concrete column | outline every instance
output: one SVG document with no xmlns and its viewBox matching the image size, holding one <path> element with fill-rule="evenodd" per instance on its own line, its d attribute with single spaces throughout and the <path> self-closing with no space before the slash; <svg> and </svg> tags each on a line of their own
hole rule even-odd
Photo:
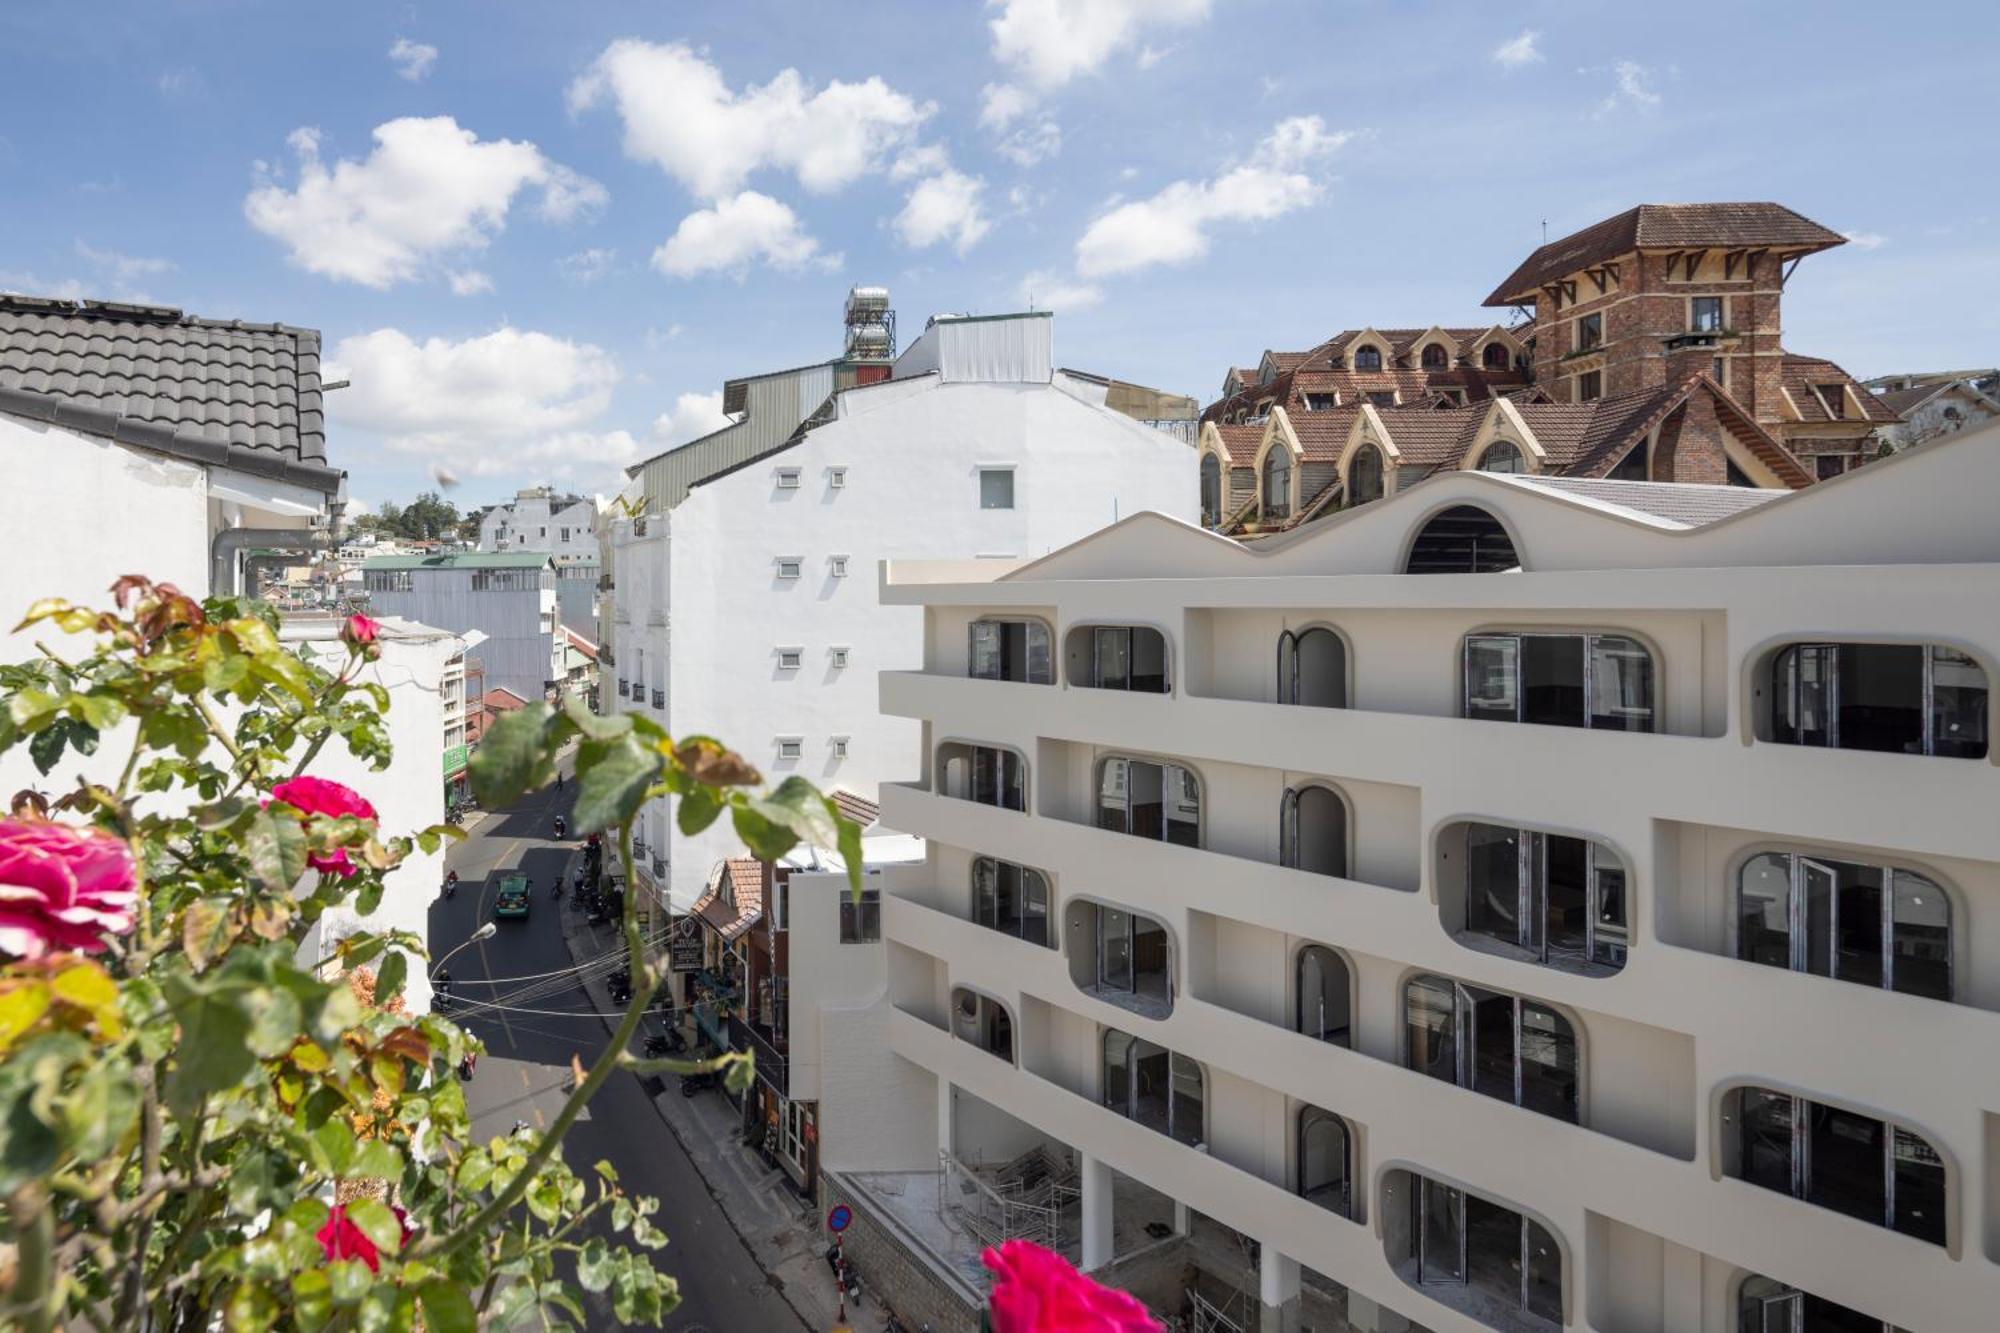
<svg viewBox="0 0 2000 1333">
<path fill-rule="evenodd" d="M 1300 1328 L 1302 1315 L 1301 1272 L 1299 1263 L 1266 1242 L 1259 1246 L 1260 1267 L 1259 1282 L 1260 1315 L 1259 1320 L 1260 1333 L 1293 1333 Z"/>
<path fill-rule="evenodd" d="M 1669 1241 L 1663 1243 L 1662 1326 L 1668 1328 L 1701 1328 L 1704 1298 L 1702 1254 L 1698 1251 Z"/>
<path fill-rule="evenodd" d="M 1349 1289 L 1347 1296 L 1347 1318 L 1351 1329 L 1358 1333 L 1406 1333 L 1411 1326 L 1406 1318 Z"/>
<path fill-rule="evenodd" d="M 1080 1155 L 1081 1205 L 1081 1271 L 1092 1271 L 1110 1262 L 1114 1254 L 1113 1211 L 1114 1175 L 1109 1165 L 1089 1155 Z"/>
<path fill-rule="evenodd" d="M 955 1118 L 953 1113 L 954 1101 L 954 1087 L 946 1078 L 938 1077 L 936 1081 L 937 1093 L 937 1134 L 939 1150 L 943 1153 L 956 1153 L 954 1132 Z"/>
<path fill-rule="evenodd" d="M 1186 1203 L 1179 1200 L 1174 1200 L 1173 1228 L 1176 1235 L 1186 1236 L 1191 1234 L 1192 1208 Z"/>
</svg>

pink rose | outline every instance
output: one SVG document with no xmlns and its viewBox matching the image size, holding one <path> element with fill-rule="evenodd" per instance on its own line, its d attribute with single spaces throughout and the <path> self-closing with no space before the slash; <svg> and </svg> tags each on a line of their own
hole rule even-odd
<svg viewBox="0 0 2000 1333">
<path fill-rule="evenodd" d="M 1163 1326 L 1132 1295 L 1105 1287 L 1078 1272 L 1063 1257 L 1031 1242 L 1012 1238 L 997 1249 L 986 1248 L 980 1260 L 994 1275 L 988 1310 L 993 1333 L 1159 1333 Z"/>
<path fill-rule="evenodd" d="M 364 655 L 372 659 L 379 656 L 378 640 L 380 631 L 380 623 L 364 614 L 349 615 L 341 630 L 340 637 L 352 653 Z"/>
<path fill-rule="evenodd" d="M 137 894 L 135 868 L 130 848 L 123 840 L 99 831 L 40 821 L 0 820 L 0 950 L 21 958 L 38 958 L 52 951 L 100 952 L 106 948 L 104 936 L 131 931 Z"/>
<path fill-rule="evenodd" d="M 331 1210 L 328 1220 L 315 1235 L 328 1262 L 357 1259 L 364 1263 L 371 1272 L 379 1272 L 379 1250 L 366 1234 L 347 1217 L 345 1206 L 336 1204 Z M 402 1229 L 402 1242 L 406 1244 L 413 1234 L 407 1224 L 405 1210 L 393 1206 L 393 1211 Z"/>
<path fill-rule="evenodd" d="M 367 800 L 341 783 L 310 776 L 301 776 L 277 784 L 272 790 L 272 797 L 302 811 L 307 817 L 320 816 L 331 818 L 354 816 L 370 820 L 377 819 L 377 811 Z M 352 875 L 356 868 L 350 860 L 346 848 L 335 848 L 330 851 L 309 853 L 308 863 L 314 869 L 344 877 Z"/>
</svg>

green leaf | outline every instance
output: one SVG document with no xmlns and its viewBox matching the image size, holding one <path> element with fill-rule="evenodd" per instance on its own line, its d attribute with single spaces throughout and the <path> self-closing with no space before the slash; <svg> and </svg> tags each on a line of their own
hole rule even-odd
<svg viewBox="0 0 2000 1333">
<path fill-rule="evenodd" d="M 478 800 L 489 809 L 512 803 L 523 793 L 547 780 L 552 774 L 553 754 L 545 735 L 551 714 L 547 703 L 538 702 L 499 716 L 486 730 L 468 768 Z"/>
<path fill-rule="evenodd" d="M 788 828 L 802 841 L 829 848 L 837 844 L 839 820 L 826 798 L 806 779 L 795 775 L 785 779 L 779 786 L 761 798 L 751 798 L 749 802 L 770 818 Z"/>
<path fill-rule="evenodd" d="M 15 693 L 8 702 L 8 712 L 13 722 L 22 729 L 29 729 L 38 721 L 56 710 L 59 702 L 56 697 L 41 689 L 27 688 Z"/>
<path fill-rule="evenodd" d="M 858 903 L 860 899 L 865 859 L 862 844 L 862 827 L 858 822 L 841 818 L 838 827 L 838 850 L 845 867 L 853 900 Z"/>
<path fill-rule="evenodd" d="M 593 1237 L 585 1242 L 576 1259 L 576 1273 L 578 1282 L 587 1292 L 600 1293 L 607 1289 L 613 1276 L 612 1250 L 601 1237 Z"/>
<path fill-rule="evenodd" d="M 49 1009 L 52 997 L 49 987 L 39 979 L 24 977 L 10 983 L 0 994 L 0 1051 L 4 1051 L 32 1027 Z"/>
<path fill-rule="evenodd" d="M 577 757 L 577 795 L 573 813 L 575 833 L 589 833 L 627 823 L 638 811 L 645 799 L 647 789 L 657 777 L 664 761 L 660 753 L 628 733 L 609 741 L 587 739 L 580 744 Z"/>
<path fill-rule="evenodd" d="M 180 1114 L 192 1114 L 206 1096 L 241 1082 L 257 1064 L 248 1044 L 251 1022 L 243 1006 L 243 987 L 226 983 L 215 984 L 170 974 L 164 985 L 168 1003 L 181 1032 L 176 1043 L 175 1064 L 164 1091 L 169 1105 Z"/>
<path fill-rule="evenodd" d="M 275 1326 L 278 1321 L 280 1311 L 278 1302 L 268 1289 L 259 1284 L 243 1283 L 234 1288 L 229 1294 L 225 1308 L 223 1326 L 228 1333 L 260 1333 Z"/>
<path fill-rule="evenodd" d="M 335 1305 L 345 1307 L 355 1306 L 365 1297 L 373 1282 L 373 1276 L 363 1262 L 350 1259 L 328 1263 L 325 1268 L 330 1280 L 330 1294 Z"/>
<path fill-rule="evenodd" d="M 375 986 L 375 1002 L 378 1008 L 386 1009 L 392 1000 L 403 992 L 407 974 L 407 957 L 399 951 L 390 950 L 384 958 L 378 973 Z"/>
<path fill-rule="evenodd" d="M 345 1178 L 395 1180 L 402 1175 L 403 1162 L 396 1150 L 383 1140 L 371 1138 L 359 1142 L 358 1149 L 342 1174 Z"/>
<path fill-rule="evenodd" d="M 564 703 L 564 715 L 584 736 L 597 740 L 611 740 L 633 731 L 633 715 L 620 713 L 602 716 L 590 712 L 582 700 L 572 696 Z"/>
<path fill-rule="evenodd" d="M 355 1142 L 353 1131 L 343 1116 L 330 1116 L 310 1133 L 312 1154 L 323 1173 L 336 1177 L 343 1176 L 354 1156 Z"/>
<path fill-rule="evenodd" d="M 126 712 L 124 705 L 115 696 L 93 693 L 74 696 L 74 705 L 84 721 L 100 731 L 112 729 L 124 719 Z"/>
<path fill-rule="evenodd" d="M 469 1292 L 463 1287 L 445 1280 L 435 1280 L 418 1287 L 417 1296 L 429 1333 L 473 1333 L 477 1328 L 477 1315 Z"/>
<path fill-rule="evenodd" d="M 208 692 L 218 696 L 228 694 L 242 684 L 249 674 L 250 662 L 248 658 L 236 653 L 226 653 L 206 661 L 203 670 L 203 685 Z"/>
<path fill-rule="evenodd" d="M 294 1306 L 294 1317 L 303 1329 L 315 1330 L 324 1326 L 332 1315 L 331 1282 L 325 1270 L 316 1267 L 301 1270 L 291 1275 L 290 1282 Z"/>
<path fill-rule="evenodd" d="M 684 835 L 692 837 L 706 829 L 722 812 L 724 805 L 714 788 L 695 784 L 681 797 L 677 811 L 677 824 Z"/>
<path fill-rule="evenodd" d="M 250 862 L 252 871 L 266 888 L 275 893 L 289 893 L 305 871 L 307 850 L 304 830 L 296 820 L 275 815 L 268 811 L 259 811 L 252 819 L 243 837 L 243 849 Z"/>
<path fill-rule="evenodd" d="M 288 1052 L 295 1043 L 304 1023 L 303 1008 L 298 998 L 291 990 L 277 986 L 257 986 L 243 991 L 242 1005 L 250 1020 L 246 1041 L 253 1052 L 262 1059 L 275 1058 Z"/>
<path fill-rule="evenodd" d="M 798 838 L 790 829 L 772 820 L 753 802 L 747 800 L 743 803 L 735 806 L 732 811 L 732 823 L 739 837 L 757 859 L 776 862 L 796 845 Z"/>
<path fill-rule="evenodd" d="M 393 1255 L 401 1248 L 402 1225 L 388 1206 L 372 1198 L 362 1198 L 346 1205 L 346 1216 L 377 1248 L 384 1257 Z"/>
<path fill-rule="evenodd" d="M 182 932 L 182 947 L 196 972 L 204 971 L 224 952 L 240 932 L 240 927 L 232 921 L 230 900 L 217 897 L 195 899 L 188 903 L 183 913 Z"/>
</svg>

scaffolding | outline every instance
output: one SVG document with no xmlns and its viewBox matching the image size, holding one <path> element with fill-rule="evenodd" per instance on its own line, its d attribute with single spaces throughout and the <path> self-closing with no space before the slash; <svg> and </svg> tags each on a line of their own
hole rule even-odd
<svg viewBox="0 0 2000 1333">
<path fill-rule="evenodd" d="M 988 1172 L 966 1164 L 949 1152 L 940 1152 L 939 1211 L 962 1225 L 981 1246 L 997 1246 L 1009 1239 L 1026 1239 L 1058 1253 L 1063 1252 L 1063 1216 L 1065 1209 L 1081 1200 L 1075 1169 L 1066 1158 L 1038 1145 Z"/>
</svg>

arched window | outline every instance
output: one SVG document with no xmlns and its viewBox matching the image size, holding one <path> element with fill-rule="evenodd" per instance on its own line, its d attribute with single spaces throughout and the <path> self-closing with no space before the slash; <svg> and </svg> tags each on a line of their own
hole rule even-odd
<svg viewBox="0 0 2000 1333">
<path fill-rule="evenodd" d="M 1418 574 L 1497 572 L 1518 567 L 1521 562 L 1504 527 L 1492 514 L 1476 506 L 1460 505 L 1445 509 L 1429 519 L 1414 540 L 1405 573 Z"/>
<path fill-rule="evenodd" d="M 1287 789 L 1281 800 L 1281 865 L 1330 876 L 1345 876 L 1348 872 L 1347 809 L 1340 795 L 1330 788 L 1315 783 Z"/>
<path fill-rule="evenodd" d="M 1447 368 L 1449 361 L 1448 353 L 1442 344 L 1430 343 L 1423 348 L 1421 355 L 1421 366 L 1427 370 L 1439 370 Z"/>
<path fill-rule="evenodd" d="M 1301 1108 L 1298 1119 L 1296 1191 L 1300 1196 L 1342 1217 L 1352 1218 L 1352 1155 L 1350 1130 L 1342 1118 L 1319 1107 L 1307 1105 Z"/>
<path fill-rule="evenodd" d="M 1946 1172 L 1941 1154 L 1921 1135 L 1883 1120 L 1783 1092 L 1752 1086 L 1733 1089 L 1723 1100 L 1724 1126 L 1734 1124 L 1736 1159 L 1729 1173 L 1741 1180 L 1939 1245 L 1946 1244 L 1948 1207 Z"/>
<path fill-rule="evenodd" d="M 1486 370 L 1507 370 L 1510 365 L 1510 357 L 1508 349 L 1505 344 L 1495 340 L 1486 344 L 1482 352 L 1482 365 Z"/>
<path fill-rule="evenodd" d="M 1359 371 L 1380 371 L 1382 367 L 1382 355 L 1380 349 L 1371 345 L 1357 349 L 1353 357 L 1354 370 Z"/>
<path fill-rule="evenodd" d="M 1056 947 L 1049 930 L 1050 898 L 1048 880 L 1040 871 L 996 858 L 981 856 L 971 862 L 975 921 L 982 926 L 1046 947 Z"/>
<path fill-rule="evenodd" d="M 1492 443 L 1480 458 L 1478 470 L 1492 473 L 1511 474 L 1525 473 L 1529 471 L 1526 460 L 1521 450 L 1512 443 L 1504 440 Z"/>
<path fill-rule="evenodd" d="M 1216 454 L 1203 454 L 1200 464 L 1200 499 L 1202 522 L 1204 526 L 1212 527 L 1221 522 L 1223 498 L 1221 462 Z"/>
<path fill-rule="evenodd" d="M 1808 643 L 1785 646 L 1773 656 L 1770 674 L 1770 739 L 1779 743 L 1948 757 L 1981 758 L 1987 754 L 1989 690 L 1985 668 L 1967 653 L 1939 644 Z"/>
<path fill-rule="evenodd" d="M 1737 956 L 1744 960 L 1947 1001 L 1952 998 L 1952 912 L 1949 897 L 1938 884 L 1912 871 L 1800 853 L 1770 852 L 1751 857 L 1739 871 L 1737 887 Z"/>
<path fill-rule="evenodd" d="M 1344 1047 L 1351 1046 L 1351 991 L 1348 966 L 1340 954 L 1324 945 L 1306 945 L 1299 953 L 1296 971 L 1295 1030 L 1317 1040 Z"/>
<path fill-rule="evenodd" d="M 1014 1055 L 1011 1017 L 1000 1002 L 978 992 L 962 987 L 955 990 L 953 996 L 953 1035 L 1011 1064 Z"/>
<path fill-rule="evenodd" d="M 1528 632 L 1468 634 L 1462 648 L 1463 713 L 1467 718 L 1650 733 L 1657 729 L 1656 673 L 1652 656 L 1643 643 L 1626 635 Z"/>
<path fill-rule="evenodd" d="M 1109 757 L 1100 766 L 1097 827 L 1190 847 L 1199 846 L 1201 790 L 1194 772 L 1177 764 Z"/>
<path fill-rule="evenodd" d="M 1521 951 L 1537 964 L 1596 975 L 1624 967 L 1629 943 L 1628 885 L 1624 865 L 1612 848 L 1594 840 L 1482 822 L 1453 823 L 1439 835 L 1441 906 L 1449 925 Z M 1456 862 L 1460 878 L 1446 874 Z M 1462 922 L 1457 919 L 1462 894 Z"/>
<path fill-rule="evenodd" d="M 1266 519 L 1280 519 L 1289 515 L 1292 471 L 1289 452 L 1282 443 L 1274 443 L 1267 454 L 1264 465 L 1262 513 Z"/>
<path fill-rule="evenodd" d="M 1560 1246 L 1545 1227 L 1511 1208 L 1439 1181 L 1400 1171 L 1392 1178 L 1407 1181 L 1409 1257 L 1414 1259 L 1414 1284 L 1438 1299 L 1458 1307 L 1482 1323 L 1510 1328 L 1559 1329 L 1564 1323 L 1562 1256 Z"/>
<path fill-rule="evenodd" d="M 942 795 L 1025 812 L 1025 763 L 1017 752 L 999 747 L 953 742 L 939 748 L 940 791 Z"/>
<path fill-rule="evenodd" d="M 1463 984 L 1439 975 L 1413 977 L 1406 987 L 1406 1066 L 1420 1073 L 1571 1123 L 1579 1122 L 1580 1080 L 1579 1052 L 1574 1030 L 1568 1020 L 1548 1006 L 1517 996 Z"/>
<path fill-rule="evenodd" d="M 1833 1333 L 1906 1333 L 1885 1320 L 1880 1320 L 1759 1275 L 1747 1276 L 1739 1292 L 1736 1333 L 1816 1333 L 1819 1329 Z"/>
<path fill-rule="evenodd" d="M 1154 917 L 1086 900 L 1073 902 L 1066 916 L 1069 923 L 1072 982 L 1088 994 L 1153 1018 L 1164 1018 L 1172 1012 L 1175 994 L 1173 945 L 1165 924 Z"/>
<path fill-rule="evenodd" d="M 1350 505 L 1358 505 L 1381 499 L 1384 493 L 1384 461 L 1381 451 L 1372 444 L 1363 444 L 1356 452 L 1350 462 L 1348 485 Z"/>
<path fill-rule="evenodd" d="M 1346 707 L 1346 679 L 1345 644 L 1337 633 L 1324 627 L 1315 627 L 1299 632 L 1287 630 L 1279 637 L 1277 671 L 1277 699 L 1279 703 L 1321 707 Z"/>
<path fill-rule="evenodd" d="M 1116 1113 L 1192 1146 L 1204 1142 L 1205 1071 L 1199 1062 L 1115 1029 L 1107 1029 L 1103 1041 L 1102 1095 L 1104 1105 Z"/>
</svg>

